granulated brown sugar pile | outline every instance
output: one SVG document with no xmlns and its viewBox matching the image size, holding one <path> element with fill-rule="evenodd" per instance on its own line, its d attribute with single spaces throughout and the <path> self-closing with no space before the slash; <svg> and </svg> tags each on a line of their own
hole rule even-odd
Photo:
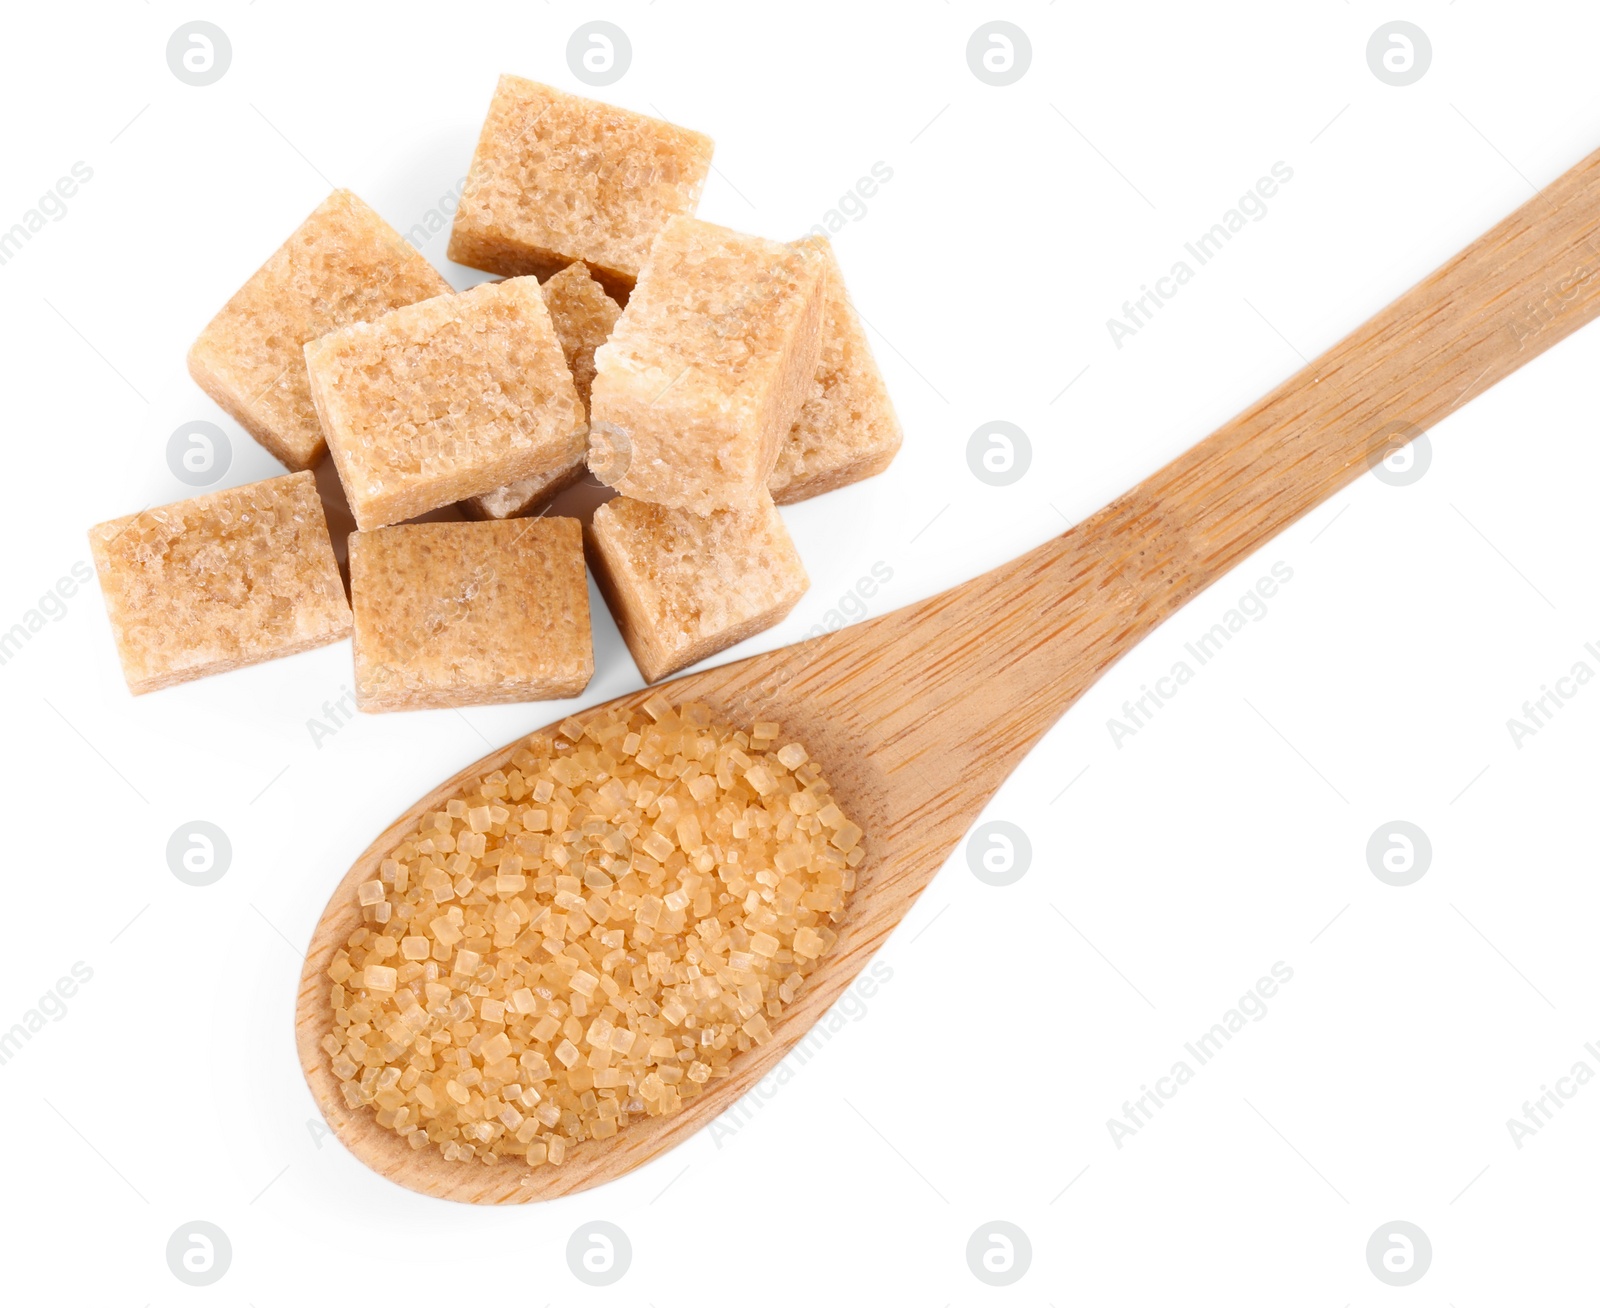
<svg viewBox="0 0 1600 1308">
<path fill-rule="evenodd" d="M 618 709 L 583 726 L 570 719 L 553 738 L 531 737 L 506 770 L 489 773 L 419 823 L 358 893 L 363 922 L 328 969 L 336 1029 L 323 1042 L 349 1107 L 371 1106 L 381 1125 L 452 1160 L 525 1157 L 531 1165 L 560 1164 L 572 1143 L 612 1136 L 639 1117 L 672 1114 L 730 1068 L 733 1056 L 771 1039 L 770 1027 L 830 949 L 862 856 L 861 830 L 841 812 L 803 746 L 780 741 L 778 724 L 757 722 L 749 733 L 721 724 L 700 704 L 674 709 L 658 695 L 630 716 Z"/>
</svg>

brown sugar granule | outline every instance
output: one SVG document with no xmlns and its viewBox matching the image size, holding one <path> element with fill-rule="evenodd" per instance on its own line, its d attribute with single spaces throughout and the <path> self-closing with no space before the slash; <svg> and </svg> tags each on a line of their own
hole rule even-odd
<svg viewBox="0 0 1600 1308">
<path fill-rule="evenodd" d="M 312 394 L 352 511 L 362 531 L 397 522 L 528 477 L 569 467 L 585 446 L 586 422 L 537 280 L 524 276 L 401 308 L 371 322 L 352 325 L 305 346 Z"/>
<path fill-rule="evenodd" d="M 327 446 L 309 394 L 302 348 L 305 343 L 351 323 L 370 320 L 396 308 L 450 292 L 450 285 L 421 255 L 352 192 L 336 189 L 222 308 L 190 348 L 187 367 L 196 383 L 290 470 L 308 470 L 320 460 Z"/>
<path fill-rule="evenodd" d="M 808 243 L 786 246 L 684 216 L 668 221 L 609 340 L 595 355 L 596 374 L 591 395 L 590 469 L 602 481 L 630 498 L 703 512 L 749 505 L 763 492 L 779 451 L 811 390 L 819 356 L 826 261 L 819 247 Z"/>
<path fill-rule="evenodd" d="M 594 666 L 581 526 L 575 518 L 549 518 L 498 522 L 404 524 L 350 536 L 350 562 L 354 625 L 355 690 L 359 707 L 368 712 L 566 698 L 580 693 L 592 677 Z"/>
<path fill-rule="evenodd" d="M 590 390 L 594 374 L 594 352 L 606 340 L 622 310 L 589 274 L 584 264 L 577 261 L 551 278 L 540 288 L 574 383 L 579 402 L 587 418 Z M 581 478 L 586 470 L 586 446 L 564 467 L 521 480 L 464 501 L 461 509 L 473 518 L 501 519 L 526 514 Z"/>
<path fill-rule="evenodd" d="M 92 551 L 125 678 L 136 694 L 333 643 L 351 634 L 351 618 L 312 473 L 300 472 L 212 493 L 101 524 L 90 530 Z"/>
<path fill-rule="evenodd" d="M 507 276 L 550 274 L 573 260 L 583 260 L 610 290 L 625 294 L 632 285 L 658 231 L 669 217 L 694 210 L 709 169 L 713 146 L 709 137 L 668 123 L 507 74 L 500 78 L 476 147 L 452 227 L 447 256 L 454 261 Z"/>
<path fill-rule="evenodd" d="M 752 507 L 703 515 L 619 497 L 599 507 L 588 532 L 596 579 L 643 678 L 651 683 L 769 628 L 787 616 L 810 585 L 796 548 L 771 500 L 764 492 Z"/>
<path fill-rule="evenodd" d="M 861 321 L 851 303 L 831 244 L 825 237 L 809 237 L 803 242 L 821 250 L 827 264 L 818 368 L 796 422 L 781 445 L 767 486 L 777 504 L 793 503 L 863 480 L 887 469 L 902 444 L 902 431 Z"/>
<path fill-rule="evenodd" d="M 696 703 L 675 709 L 658 695 L 630 713 L 620 709 L 527 741 L 506 769 L 489 773 L 422 818 L 357 894 L 363 920 L 327 969 L 335 1028 L 322 1044 L 349 1108 L 371 1108 L 379 1125 L 452 1161 L 524 1158 L 530 1166 L 561 1163 L 572 1144 L 614 1136 L 642 1118 L 672 1114 L 734 1069 L 734 1057 L 772 1039 L 772 1026 L 833 946 L 864 853 L 861 830 L 841 811 L 803 745 L 782 742 L 776 722 L 736 731 Z"/>
</svg>

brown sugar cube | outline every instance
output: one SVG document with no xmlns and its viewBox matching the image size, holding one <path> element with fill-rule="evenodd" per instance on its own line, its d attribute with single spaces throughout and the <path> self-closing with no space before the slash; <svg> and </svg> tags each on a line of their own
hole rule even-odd
<svg viewBox="0 0 1600 1308">
<path fill-rule="evenodd" d="M 575 262 L 543 284 L 541 289 L 568 366 L 581 407 L 586 417 L 594 372 L 594 352 L 607 339 L 622 310 L 580 262 Z M 568 466 L 516 482 L 463 502 L 461 509 L 470 516 L 481 519 L 498 519 L 524 515 L 581 478 L 586 470 L 585 451 L 580 451 Z"/>
<path fill-rule="evenodd" d="M 349 537 L 357 703 L 368 712 L 568 698 L 582 692 L 594 669 L 581 525 L 573 518 L 544 518 L 507 521 L 409 524 L 356 533 Z"/>
<path fill-rule="evenodd" d="M 299 472 L 185 500 L 97 525 L 90 532 L 92 552 L 128 688 L 137 694 L 329 644 L 350 635 L 351 618 L 312 473 Z"/>
<path fill-rule="evenodd" d="M 763 492 L 779 451 L 811 389 L 818 361 L 826 259 L 815 245 L 787 246 L 686 217 L 671 219 L 656 242 L 635 290 L 607 343 L 597 351 L 591 401 L 590 468 L 600 480 L 632 498 L 702 512 L 753 505 Z"/>
<path fill-rule="evenodd" d="M 280 461 L 293 470 L 307 469 L 319 462 L 327 447 L 308 390 L 302 344 L 351 323 L 372 319 L 392 309 L 450 292 L 451 287 L 413 247 L 351 192 L 337 189 L 320 205 L 215 316 L 189 350 L 188 368 L 198 385 Z"/>
<path fill-rule="evenodd" d="M 587 415 L 595 369 L 594 353 L 608 338 L 622 312 L 618 304 L 589 273 L 584 263 L 574 262 L 542 284 L 541 291 L 570 371 L 581 406 Z"/>
<path fill-rule="evenodd" d="M 462 501 L 459 507 L 466 516 L 478 520 L 503 520 L 527 515 L 582 478 L 586 470 L 584 459 L 581 455 L 567 466 L 510 483 L 493 491 Z"/>
<path fill-rule="evenodd" d="M 631 288 L 654 239 L 667 218 L 694 211 L 710 165 L 713 143 L 707 136 L 652 118 L 570 94 L 507 74 L 498 81 L 454 218 L 447 256 L 454 261 L 507 276 L 548 274 L 579 258 L 611 289 L 622 294 Z"/>
<path fill-rule="evenodd" d="M 706 516 L 620 497 L 603 504 L 595 513 L 588 533 L 595 576 L 641 673 L 651 683 L 778 624 L 791 610 L 810 585 L 798 554 L 771 499 L 763 492 L 755 505 L 739 511 L 721 510 Z"/>
<path fill-rule="evenodd" d="M 525 276 L 400 308 L 372 322 L 354 324 L 305 345 L 312 396 L 355 519 L 362 531 L 397 522 L 525 478 L 569 468 L 585 448 L 586 420 L 536 279 Z"/>
<path fill-rule="evenodd" d="M 860 320 L 851 303 L 830 242 L 824 237 L 809 237 L 798 243 L 818 247 L 826 261 L 820 357 L 809 394 L 792 429 L 781 445 L 768 487 L 776 503 L 791 504 L 884 472 L 902 444 L 902 430 Z"/>
</svg>

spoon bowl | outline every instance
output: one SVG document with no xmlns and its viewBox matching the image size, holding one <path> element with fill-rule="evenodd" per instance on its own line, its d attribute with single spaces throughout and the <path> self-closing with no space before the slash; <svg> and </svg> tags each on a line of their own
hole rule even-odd
<svg viewBox="0 0 1600 1308">
<path fill-rule="evenodd" d="M 857 884 L 827 963 L 772 1025 L 775 1039 L 738 1057 L 733 1075 L 713 1083 L 675 1115 L 637 1119 L 615 1137 L 572 1144 L 562 1165 L 533 1168 L 513 1156 L 492 1163 L 447 1161 L 432 1147 L 414 1151 L 399 1134 L 379 1126 L 370 1108 L 348 1109 L 320 1041 L 334 1030 L 328 970 L 338 950 L 363 921 L 356 893 L 358 884 L 378 878 L 381 863 L 416 827 L 417 820 L 487 773 L 507 766 L 529 737 L 520 737 L 453 776 L 417 802 L 375 839 L 334 889 L 307 953 L 297 1005 L 296 1036 L 302 1067 L 316 1102 L 336 1136 L 363 1163 L 397 1183 L 435 1197 L 478 1203 L 514 1203 L 554 1197 L 587 1188 L 633 1169 L 693 1134 L 769 1072 L 801 1035 L 839 998 L 911 902 L 909 898 L 890 921 L 860 908 L 877 900 L 883 862 L 870 847 L 857 870 Z M 830 782 L 837 803 L 865 830 L 882 829 L 887 791 L 870 755 L 820 724 L 798 724 L 792 715 L 784 721 L 785 737 L 801 739 Z M 661 688 L 643 690 L 571 715 L 583 723 L 616 707 L 633 709 L 658 692 L 677 704 L 703 702 L 724 720 L 740 723 L 774 719 L 777 705 L 752 693 L 750 685 L 734 689 L 728 675 L 745 664 L 688 676 Z M 551 736 L 559 722 L 531 734 Z"/>
</svg>

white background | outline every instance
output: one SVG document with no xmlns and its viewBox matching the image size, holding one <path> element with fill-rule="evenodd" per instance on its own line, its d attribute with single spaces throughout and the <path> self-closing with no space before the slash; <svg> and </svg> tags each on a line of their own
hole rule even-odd
<svg viewBox="0 0 1600 1308">
<path fill-rule="evenodd" d="M 319 1133 L 290 1039 L 299 956 L 331 886 L 379 827 L 443 775 L 564 710 L 560 704 L 364 717 L 316 747 L 305 725 L 351 681 L 347 644 L 136 699 L 126 693 L 92 582 L 0 669 L 7 738 L 2 1029 L 81 959 L 94 977 L 0 1072 L 5 1148 L 0 1295 L 12 1302 L 316 1304 L 365 1298 L 507 1304 L 773 1302 L 1489 1304 L 1591 1301 L 1600 1084 L 1589 1084 L 1518 1150 L 1505 1124 L 1600 1041 L 1593 806 L 1598 683 L 1518 750 L 1505 723 L 1600 641 L 1594 539 L 1596 330 L 1559 345 L 1432 432 L 1428 473 L 1405 488 L 1365 476 L 1216 585 L 1106 676 L 1021 766 L 987 812 L 1030 833 L 1033 865 L 1010 887 L 981 884 L 958 851 L 880 955 L 893 976 L 830 1044 L 732 1134 L 707 1132 L 618 1183 L 547 1205 L 484 1211 L 422 1198 L 375 1177 Z M 631 69 L 601 96 L 711 133 L 718 145 L 703 216 L 783 240 L 817 223 L 876 161 L 894 174 L 835 241 L 908 433 L 887 476 L 784 511 L 813 581 L 792 618 L 735 655 L 800 639 L 880 562 L 894 577 L 868 604 L 881 613 L 1002 563 L 1100 506 L 1288 375 L 1600 143 L 1599 11 L 1580 3 L 936 4 L 151 3 L 7 6 L 0 46 L 1 230 L 81 160 L 94 176 L 0 272 L 9 510 L 0 521 L 0 629 L 22 619 L 87 553 L 90 524 L 191 493 L 167 470 L 166 439 L 181 422 L 215 420 L 233 437 L 232 485 L 280 470 L 186 378 L 183 352 L 214 311 L 334 184 L 353 188 L 404 232 L 461 178 L 496 75 L 508 70 L 581 92 L 564 52 L 578 24 L 603 17 L 631 36 Z M 1119 350 L 1105 324 L 1279 160 L 1294 170 L 1267 210 Z M 1267 610 L 1120 749 L 1105 725 L 1277 561 L 1294 570 Z M 1280 959 L 1294 980 L 1137 1135 L 1114 1146 L 1107 1124 Z M 166 839 L 191 818 L 221 825 L 235 853 L 218 884 L 193 889 L 168 872 Z M 628 1233 L 632 1267 L 609 1291 L 580 1284 L 564 1256 L 570 1233 L 597 1218 Z M 168 35 L 196 17 L 228 32 L 233 63 L 214 86 L 184 86 L 166 67 Z M 1373 29 L 1401 17 L 1429 33 L 1433 65 L 1409 88 L 1380 83 L 1364 56 Z M 1433 1265 L 1406 1290 L 1382 1285 L 1366 1265 L 1367 1237 L 1395 1218 L 1428 1232 Z M 967 1237 L 996 1218 L 1029 1234 L 1032 1265 L 1010 1289 L 987 1288 L 967 1269 Z M 1396 817 L 1430 834 L 1434 860 L 1416 885 L 1388 887 L 1367 868 L 1367 838 Z M 968 435 L 997 418 L 1030 434 L 1032 466 L 1012 487 L 986 487 L 967 468 Z M 1033 62 L 1015 85 L 985 86 L 966 66 L 968 36 L 996 17 L 1028 32 Z M 209 1290 L 173 1279 L 167 1237 L 194 1218 L 228 1232 L 233 1264 Z M 602 606 L 590 704 L 640 684 Z M 423 248 L 458 287 L 481 277 L 445 262 L 443 234 Z"/>
</svg>

